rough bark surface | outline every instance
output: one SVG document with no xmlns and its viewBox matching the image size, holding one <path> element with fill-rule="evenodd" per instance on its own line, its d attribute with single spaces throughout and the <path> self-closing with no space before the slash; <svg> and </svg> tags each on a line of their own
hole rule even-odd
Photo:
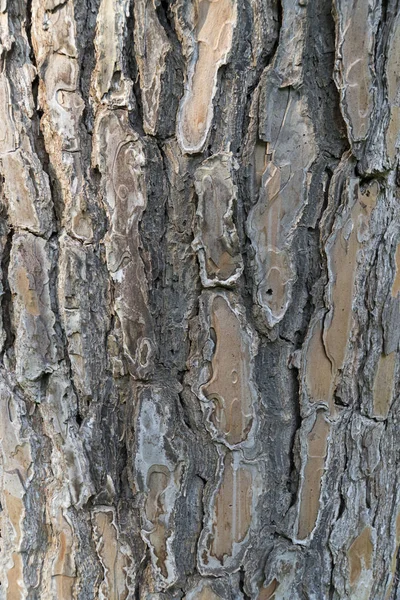
<svg viewBox="0 0 400 600">
<path fill-rule="evenodd" d="M 399 418 L 400 232 L 398 151 L 400 123 L 400 0 L 0 0 L 0 250 L 1 268 L 0 387 L 1 513 L 0 598 L 6 600 L 236 600 L 399 600 L 400 494 Z"/>
</svg>

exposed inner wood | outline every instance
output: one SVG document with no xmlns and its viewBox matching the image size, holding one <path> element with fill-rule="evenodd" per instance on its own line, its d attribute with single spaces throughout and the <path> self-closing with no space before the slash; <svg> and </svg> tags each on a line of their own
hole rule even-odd
<svg viewBox="0 0 400 600">
<path fill-rule="evenodd" d="M 318 321 L 313 328 L 310 340 L 308 345 L 306 359 L 306 381 L 310 399 L 313 402 L 325 402 L 330 408 L 333 414 L 334 410 L 332 395 L 333 393 L 332 379 L 332 364 L 327 356 L 323 342 L 323 325 L 321 321 Z"/>
<path fill-rule="evenodd" d="M 203 388 L 204 394 L 213 404 L 212 421 L 214 425 L 226 439 L 229 444 L 237 444 L 245 440 L 252 424 L 253 418 L 253 408 L 250 378 L 250 365 L 251 359 L 249 343 L 246 337 L 242 333 L 240 321 L 226 301 L 222 296 L 216 296 L 212 303 L 211 324 L 216 334 L 216 346 L 212 361 L 212 378 Z"/>
<path fill-rule="evenodd" d="M 364 570 L 370 570 L 372 566 L 372 558 L 374 549 L 371 538 L 371 531 L 370 527 L 365 527 L 356 539 L 354 540 L 349 549 L 348 554 L 350 573 L 350 583 L 353 587 L 358 582 Z"/>
<path fill-rule="evenodd" d="M 253 497 L 252 484 L 253 484 L 251 471 L 242 466 L 237 466 L 233 458 L 229 454 L 226 460 L 221 484 L 216 494 L 214 512 L 214 520 L 210 544 L 210 553 L 223 563 L 224 557 L 232 554 L 234 544 L 242 541 L 247 533 L 251 522 Z"/>
<path fill-rule="evenodd" d="M 373 405 L 374 415 L 379 417 L 386 418 L 391 404 L 394 392 L 397 357 L 397 352 L 393 352 L 388 355 L 382 354 L 379 358 L 374 381 L 373 394 Z"/>
<path fill-rule="evenodd" d="M 275 593 L 280 585 L 276 579 L 273 579 L 271 583 L 266 587 L 263 587 L 260 591 L 259 595 L 258 596 L 258 600 L 271 600 L 275 597 Z"/>
<path fill-rule="evenodd" d="M 399 96 L 400 84 L 400 79 L 399 75 L 400 69 L 400 17 L 397 15 L 388 52 L 388 58 L 386 66 L 386 72 L 388 92 L 387 91 L 390 114 L 390 118 L 386 133 L 386 140 L 387 152 L 390 160 L 394 161 L 395 159 L 400 127 L 400 100 Z"/>
<path fill-rule="evenodd" d="M 211 586 L 206 584 L 201 587 L 201 590 L 197 589 L 191 592 L 185 596 L 185 600 L 221 600 L 221 596 L 217 595 L 213 590 Z"/>
<path fill-rule="evenodd" d="M 197 0 L 195 7 L 196 15 L 195 37 L 197 46 L 192 73 L 188 75 L 187 90 L 181 106 L 181 114 L 179 126 L 181 145 L 187 152 L 195 152 L 201 150 L 204 144 L 211 124 L 213 113 L 212 101 L 216 92 L 218 70 L 225 63 L 232 44 L 233 32 L 236 21 L 236 0 Z"/>
<path fill-rule="evenodd" d="M 97 550 L 104 569 L 104 576 L 105 582 L 103 585 L 109 596 L 110 600 L 127 600 L 129 592 L 126 586 L 124 574 L 127 566 L 125 556 L 119 552 L 119 548 L 117 532 L 114 521 L 114 516 L 112 511 L 95 511 L 94 518 L 95 526 L 97 530 L 98 539 Z"/>
<path fill-rule="evenodd" d="M 395 258 L 395 275 L 392 287 L 391 294 L 392 292 L 392 297 L 395 298 L 399 295 L 400 291 L 400 244 L 398 244 L 396 249 Z"/>
</svg>

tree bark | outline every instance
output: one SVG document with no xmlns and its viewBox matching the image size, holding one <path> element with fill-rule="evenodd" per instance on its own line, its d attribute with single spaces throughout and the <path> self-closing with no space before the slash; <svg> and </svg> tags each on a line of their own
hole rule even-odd
<svg viewBox="0 0 400 600">
<path fill-rule="evenodd" d="M 0 598 L 10 600 L 168 599 L 205 600 L 390 600 L 399 599 L 400 492 L 399 429 L 400 243 L 398 143 L 400 124 L 400 0 L 0 0 L 0 223 L 1 293 L 0 366 L 1 514 Z"/>
</svg>

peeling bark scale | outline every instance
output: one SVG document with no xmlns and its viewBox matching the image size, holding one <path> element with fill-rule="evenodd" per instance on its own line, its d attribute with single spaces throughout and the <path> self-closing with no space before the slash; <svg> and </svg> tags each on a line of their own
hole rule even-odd
<svg viewBox="0 0 400 600">
<path fill-rule="evenodd" d="M 0 0 L 0 600 L 400 600 L 400 368 L 399 364 L 400 320 L 400 0 Z"/>
</svg>

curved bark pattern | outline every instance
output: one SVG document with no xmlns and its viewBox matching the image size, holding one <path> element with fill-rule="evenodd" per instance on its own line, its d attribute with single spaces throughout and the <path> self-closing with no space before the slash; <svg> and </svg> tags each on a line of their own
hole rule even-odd
<svg viewBox="0 0 400 600">
<path fill-rule="evenodd" d="M 220 67 L 225 64 L 232 45 L 232 39 L 237 17 L 237 5 L 236 0 L 198 0 L 192 8 L 193 15 L 190 32 L 183 30 L 181 35 L 190 35 L 193 39 L 194 45 L 188 58 L 187 79 L 186 90 L 180 105 L 177 121 L 177 136 L 183 151 L 193 153 L 201 151 L 206 141 L 213 117 L 213 100 L 217 90 L 217 78 Z"/>
<path fill-rule="evenodd" d="M 400 227 L 399 192 L 400 78 L 400 0 L 71 0 L 0 0 L 0 600 L 395 600 L 400 598 L 400 472 L 399 461 Z"/>
<path fill-rule="evenodd" d="M 148 307 L 146 277 L 143 263 L 140 254 L 139 225 L 142 215 L 146 208 L 147 197 L 144 170 L 147 162 L 143 145 L 129 125 L 126 111 L 104 109 L 97 114 L 95 129 L 95 159 L 106 180 L 104 194 L 110 221 L 110 228 L 105 241 L 108 268 L 114 281 L 115 308 L 121 324 L 125 354 L 128 359 L 132 376 L 144 377 L 152 367 L 152 357 L 154 350 L 151 316 Z M 106 157 L 99 151 L 103 146 L 108 148 Z"/>
<path fill-rule="evenodd" d="M 390 40 L 386 64 L 387 96 L 389 107 L 389 121 L 386 132 L 386 151 L 390 162 L 390 166 L 393 167 L 396 157 L 396 150 L 398 146 L 398 140 L 400 125 L 400 84 L 399 77 L 400 43 L 400 16 L 397 14 L 394 21 L 392 33 Z"/>
<path fill-rule="evenodd" d="M 238 235 L 233 220 L 233 212 L 236 206 L 237 189 L 232 180 L 232 155 L 220 153 L 208 159 L 195 172 L 195 186 L 199 201 L 198 201 L 196 227 L 197 231 L 193 246 L 198 252 L 201 278 L 204 287 L 211 287 L 215 285 L 232 285 L 240 276 L 243 270 L 243 262 L 240 252 Z"/>
<path fill-rule="evenodd" d="M 316 151 L 312 123 L 308 116 L 305 98 L 295 90 L 288 88 L 280 89 L 276 72 L 272 70 L 266 72 L 260 85 L 259 109 L 266 118 L 260 127 L 260 136 L 265 143 L 265 160 L 258 201 L 249 214 L 248 231 L 255 253 L 255 300 L 263 310 L 268 327 L 272 327 L 282 320 L 290 303 L 293 285 L 296 275 L 290 250 L 290 243 L 307 201 L 307 173 L 316 157 Z"/>
<path fill-rule="evenodd" d="M 77 238 L 88 242 L 92 241 L 93 235 L 92 219 L 89 211 L 90 197 L 82 160 L 81 145 L 81 119 L 85 105 L 78 88 L 80 75 L 74 14 L 74 4 L 69 2 L 56 6 L 54 11 L 46 10 L 41 2 L 35 0 L 32 4 L 32 40 L 39 77 L 39 104 L 43 111 L 41 125 L 46 147 L 55 176 L 59 181 L 60 198 L 63 208 L 65 226 L 70 233 Z"/>
<path fill-rule="evenodd" d="M 115 600 L 125 600 L 130 596 L 129 583 L 129 569 L 131 562 L 131 552 L 130 548 L 119 543 L 119 533 L 114 508 L 107 506 L 98 506 L 93 510 L 92 517 L 94 536 L 96 543 L 96 549 L 101 563 L 104 569 L 104 579 L 99 588 L 99 598 L 104 599 L 109 598 Z"/>
<path fill-rule="evenodd" d="M 198 561 L 201 572 L 214 574 L 235 571 L 249 540 L 249 532 L 256 509 L 259 484 L 255 468 L 241 460 L 240 452 L 233 452 L 227 454 L 221 465 L 221 479 L 211 499 L 209 510 L 206 514 L 207 520 L 199 540 Z"/>
<path fill-rule="evenodd" d="M 350 141 L 355 144 L 363 140 L 368 136 L 371 117 L 374 107 L 375 98 L 374 81 L 375 71 L 373 62 L 376 36 L 379 21 L 380 3 L 370 0 L 366 2 L 339 0 L 334 2 L 334 6 L 336 14 L 336 73 L 337 83 L 341 96 L 341 107 L 348 127 Z"/>
<path fill-rule="evenodd" d="M 143 126 L 146 133 L 152 135 L 161 133 L 163 125 L 160 121 L 160 113 L 163 91 L 163 84 L 167 69 L 171 68 L 168 59 L 172 49 L 167 35 L 157 16 L 155 5 L 152 0 L 143 0 L 135 4 L 135 35 L 136 53 L 140 77 L 143 112 Z"/>
<path fill-rule="evenodd" d="M 32 461 L 31 444 L 34 440 L 29 438 L 29 432 L 23 433 L 18 399 L 14 397 L 3 381 L 0 389 L 1 397 L 1 429 L 2 469 L 1 502 L 4 512 L 2 516 L 2 559 L 1 582 L 5 589 L 12 589 L 15 595 L 20 597 L 27 592 L 24 582 L 22 550 L 24 546 L 24 521 L 26 514 L 24 499 L 32 477 Z"/>
<path fill-rule="evenodd" d="M 15 358 L 16 377 L 20 384 L 34 385 L 44 373 L 51 373 L 57 362 L 57 339 L 55 329 L 55 316 L 51 308 L 49 281 L 50 273 L 50 263 L 45 240 L 29 233 L 20 233 L 15 236 L 10 256 L 9 275 L 10 290 L 14 297 L 14 325 L 16 333 Z"/>
<path fill-rule="evenodd" d="M 222 442 L 231 448 L 240 445 L 252 446 L 257 425 L 257 414 L 258 394 L 254 376 L 254 358 L 257 352 L 258 340 L 256 335 L 246 323 L 243 308 L 236 304 L 234 296 L 221 292 L 203 292 L 200 301 L 200 323 L 203 329 L 203 342 L 197 353 L 191 357 L 194 372 L 192 389 L 201 402 L 206 426 L 213 438 Z M 198 364 L 202 370 L 195 369 Z M 205 360 L 210 364 L 208 369 Z"/>
</svg>

